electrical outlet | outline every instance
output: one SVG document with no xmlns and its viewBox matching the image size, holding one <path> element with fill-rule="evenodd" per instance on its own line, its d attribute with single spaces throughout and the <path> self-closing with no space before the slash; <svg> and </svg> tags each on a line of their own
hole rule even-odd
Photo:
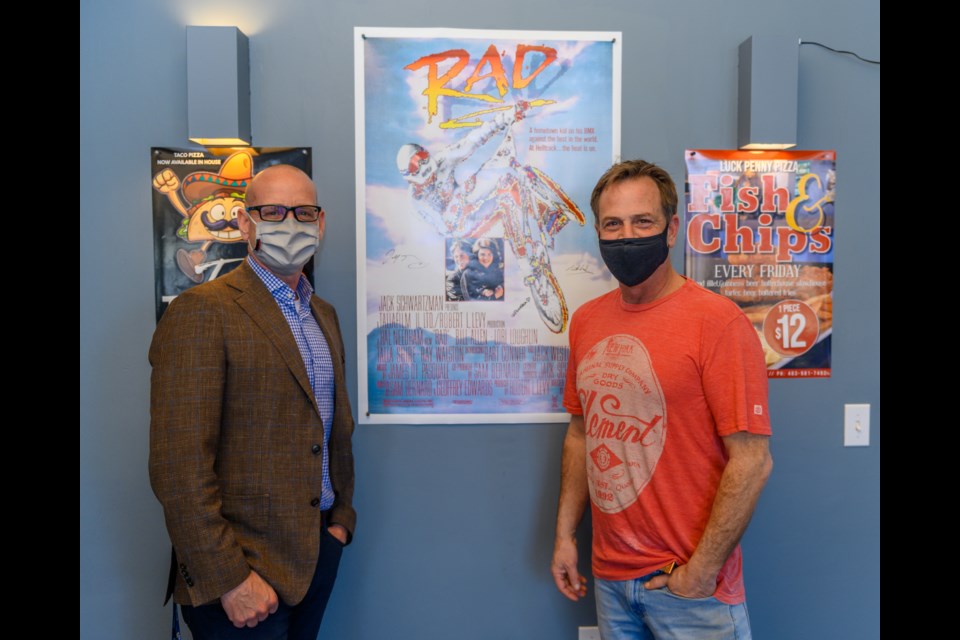
<svg viewBox="0 0 960 640">
<path fill-rule="evenodd" d="M 844 408 L 844 447 L 870 446 L 870 404 L 846 404 Z"/>
</svg>

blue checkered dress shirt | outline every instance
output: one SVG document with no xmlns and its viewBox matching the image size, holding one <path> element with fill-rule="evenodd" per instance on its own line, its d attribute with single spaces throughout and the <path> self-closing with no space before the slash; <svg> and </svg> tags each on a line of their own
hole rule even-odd
<svg viewBox="0 0 960 640">
<path fill-rule="evenodd" d="M 301 274 L 295 294 L 286 284 L 248 255 L 247 262 L 263 282 L 277 303 L 290 328 L 304 362 L 309 377 L 309 381 L 319 408 L 324 430 L 322 469 L 322 487 L 320 509 L 326 510 L 332 507 L 335 495 L 330 481 L 328 444 L 334 411 L 334 374 L 333 365 L 327 341 L 311 311 L 309 302 L 314 291 L 305 276 Z"/>
</svg>

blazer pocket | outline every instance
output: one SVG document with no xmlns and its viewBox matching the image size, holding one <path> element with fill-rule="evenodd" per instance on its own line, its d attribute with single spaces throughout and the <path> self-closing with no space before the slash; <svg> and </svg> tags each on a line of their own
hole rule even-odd
<svg viewBox="0 0 960 640">
<path fill-rule="evenodd" d="M 269 494 L 251 495 L 242 495 L 222 494 L 222 516 L 231 523 L 235 536 L 240 544 L 248 554 L 250 550 L 260 547 L 257 543 L 266 540 L 269 529 L 269 520 L 270 498 Z"/>
</svg>

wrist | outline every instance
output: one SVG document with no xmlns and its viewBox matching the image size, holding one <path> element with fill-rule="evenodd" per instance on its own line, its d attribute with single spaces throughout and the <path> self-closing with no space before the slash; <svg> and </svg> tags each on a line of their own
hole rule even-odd
<svg viewBox="0 0 960 640">
<path fill-rule="evenodd" d="M 705 562 L 694 554 L 686 564 L 682 565 L 685 571 L 690 577 L 695 578 L 701 582 L 706 582 L 712 580 L 716 580 L 722 566 L 712 567 L 709 563 Z"/>
<path fill-rule="evenodd" d="M 575 532 L 560 532 L 558 531 L 555 535 L 555 544 L 565 543 L 569 543 L 576 544 L 576 536 Z"/>
</svg>

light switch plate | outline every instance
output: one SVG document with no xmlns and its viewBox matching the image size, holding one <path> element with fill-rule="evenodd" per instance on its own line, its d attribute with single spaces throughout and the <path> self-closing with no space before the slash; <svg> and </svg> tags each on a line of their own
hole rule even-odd
<svg viewBox="0 0 960 640">
<path fill-rule="evenodd" d="M 579 627 L 578 640 L 601 640 L 599 633 L 598 627 Z"/>
<path fill-rule="evenodd" d="M 870 404 L 845 404 L 844 411 L 844 447 L 870 446 Z"/>
</svg>

